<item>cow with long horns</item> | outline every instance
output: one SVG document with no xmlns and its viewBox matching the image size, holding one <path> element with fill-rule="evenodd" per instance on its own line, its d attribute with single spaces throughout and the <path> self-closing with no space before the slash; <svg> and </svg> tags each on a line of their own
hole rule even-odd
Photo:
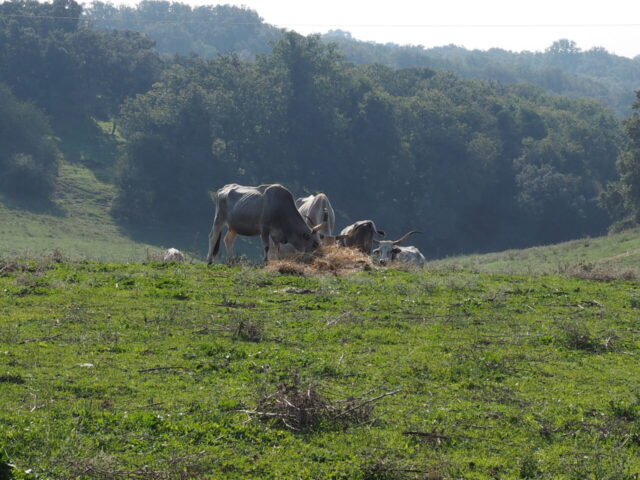
<svg viewBox="0 0 640 480">
<path fill-rule="evenodd" d="M 421 252 L 414 246 L 408 246 L 404 247 L 400 245 L 403 242 L 414 233 L 421 233 L 417 231 L 410 231 L 397 240 L 382 240 L 384 241 L 372 240 L 379 246 L 371 253 L 379 255 L 379 262 L 382 266 L 392 262 L 401 262 L 421 266 L 426 262 L 425 258 Z"/>
</svg>

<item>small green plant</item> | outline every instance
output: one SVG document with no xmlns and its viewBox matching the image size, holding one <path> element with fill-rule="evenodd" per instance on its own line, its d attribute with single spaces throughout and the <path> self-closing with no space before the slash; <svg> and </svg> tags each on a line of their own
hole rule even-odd
<svg viewBox="0 0 640 480">
<path fill-rule="evenodd" d="M 560 327 L 561 331 L 562 341 L 568 348 L 578 350 L 594 353 L 598 353 L 613 349 L 615 345 L 616 339 L 614 335 L 605 335 L 601 337 L 594 334 L 583 324 L 576 322 L 569 322 L 564 324 Z"/>
</svg>

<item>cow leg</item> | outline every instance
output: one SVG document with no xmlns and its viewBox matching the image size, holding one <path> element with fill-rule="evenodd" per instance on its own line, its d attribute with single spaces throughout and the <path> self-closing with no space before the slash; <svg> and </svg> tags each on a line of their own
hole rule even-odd
<svg viewBox="0 0 640 480">
<path fill-rule="evenodd" d="M 219 221 L 217 214 L 212 227 L 212 228 L 209 234 L 209 245 L 207 257 L 207 262 L 210 266 L 218 253 L 219 249 L 222 230 L 224 227 L 224 222 Z"/>
<path fill-rule="evenodd" d="M 267 230 L 263 230 L 261 233 L 261 239 L 263 247 L 263 260 L 266 264 L 268 262 L 269 248 L 269 242 L 270 232 Z M 274 241 L 274 246 L 276 245 Z"/>
<path fill-rule="evenodd" d="M 227 233 L 224 238 L 224 241 L 227 253 L 227 260 L 231 260 L 233 256 L 233 244 L 237 235 L 237 232 L 229 228 Z"/>
<path fill-rule="evenodd" d="M 273 249 L 272 258 L 276 260 L 280 259 L 280 245 L 282 245 L 278 242 L 273 242 Z"/>
</svg>

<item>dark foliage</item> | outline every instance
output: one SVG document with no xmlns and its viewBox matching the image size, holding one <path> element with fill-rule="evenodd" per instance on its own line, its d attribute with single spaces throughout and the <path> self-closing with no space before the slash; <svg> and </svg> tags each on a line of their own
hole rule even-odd
<svg viewBox="0 0 640 480">
<path fill-rule="evenodd" d="M 395 70 L 381 65 L 354 67 L 317 37 L 304 37 L 291 33 L 274 45 L 273 52 L 249 63 L 231 55 L 208 61 L 182 57 L 147 94 L 128 100 L 122 109 L 121 128 L 127 141 L 120 167 L 120 195 L 115 211 L 131 220 L 202 225 L 202 218 L 211 219 L 212 205 L 205 192 L 229 182 L 248 184 L 282 182 L 296 193 L 323 191 L 329 195 L 343 224 L 370 217 L 387 230 L 400 232 L 416 228 L 429 232 L 421 245 L 430 256 L 552 242 L 604 232 L 609 220 L 596 201 L 604 184 L 614 179 L 620 136 L 615 118 L 595 102 L 551 96 L 532 86 L 518 85 L 510 87 L 462 80 L 455 76 L 426 69 Z"/>
<path fill-rule="evenodd" d="M 32 104 L 19 101 L 11 92 L 7 86 L 0 84 L 0 172 L 0 191 L 17 197 L 47 199 L 53 190 L 58 168 L 58 152 L 57 147 L 52 137 L 52 132 L 47 119 L 43 113 Z"/>
<path fill-rule="evenodd" d="M 63 122 L 76 121 L 93 116 L 101 118 L 114 114 L 125 97 L 146 91 L 158 77 L 161 67 L 158 55 L 153 49 L 153 42 L 138 33 L 130 31 L 97 32 L 86 29 L 81 20 L 82 7 L 73 0 L 55 0 L 51 3 L 41 3 L 34 0 L 15 1 L 0 3 L 0 80 L 10 86 L 17 98 L 32 100 L 49 115 Z"/>
<path fill-rule="evenodd" d="M 640 89 L 636 94 L 636 101 L 633 107 L 634 113 L 624 121 L 623 126 L 628 142 L 618 158 L 616 164 L 620 177 L 618 181 L 610 183 L 607 189 L 601 196 L 601 201 L 606 207 L 610 214 L 616 221 L 612 228 L 618 230 L 628 227 L 636 226 L 640 221 Z"/>
</svg>

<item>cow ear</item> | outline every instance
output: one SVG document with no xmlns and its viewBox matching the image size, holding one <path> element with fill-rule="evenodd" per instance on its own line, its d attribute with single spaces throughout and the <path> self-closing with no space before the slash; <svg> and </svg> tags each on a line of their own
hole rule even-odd
<svg viewBox="0 0 640 480">
<path fill-rule="evenodd" d="M 372 253 L 373 254 L 375 255 L 380 254 L 380 250 L 381 249 L 377 248 L 373 250 Z"/>
<path fill-rule="evenodd" d="M 381 230 L 379 230 L 376 231 L 378 234 L 379 235 L 383 237 L 385 236 L 385 231 Z"/>
<path fill-rule="evenodd" d="M 396 254 L 401 253 L 402 250 L 400 248 L 396 247 L 395 246 L 392 250 L 392 252 Z"/>
</svg>

